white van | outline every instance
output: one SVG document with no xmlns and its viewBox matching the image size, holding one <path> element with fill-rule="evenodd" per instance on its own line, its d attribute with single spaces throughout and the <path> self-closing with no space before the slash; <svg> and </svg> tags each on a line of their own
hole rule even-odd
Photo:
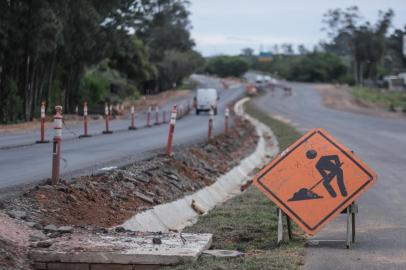
<svg viewBox="0 0 406 270">
<path fill-rule="evenodd" d="M 198 116 L 201 111 L 208 111 L 212 108 L 214 112 L 214 114 L 217 114 L 217 102 L 219 99 L 218 93 L 216 89 L 212 88 L 205 89 L 201 88 L 197 90 L 196 103 L 196 113 Z"/>
</svg>

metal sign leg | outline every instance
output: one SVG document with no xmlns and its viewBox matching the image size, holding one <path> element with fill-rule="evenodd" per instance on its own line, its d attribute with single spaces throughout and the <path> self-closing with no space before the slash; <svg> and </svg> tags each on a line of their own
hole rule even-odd
<svg viewBox="0 0 406 270">
<path fill-rule="evenodd" d="M 355 217 L 358 210 L 358 206 L 354 203 L 353 202 L 351 206 L 352 212 L 352 242 L 354 243 L 356 238 L 356 234 Z"/>
<path fill-rule="evenodd" d="M 291 221 L 290 217 L 286 215 L 287 224 L 288 234 L 288 239 L 291 240 L 292 240 L 292 232 Z"/>
<path fill-rule="evenodd" d="M 278 216 L 278 224 L 277 239 L 277 243 L 278 245 L 282 242 L 283 238 L 283 224 L 282 215 L 282 211 L 279 207 L 277 210 Z"/>
<path fill-rule="evenodd" d="M 351 216 L 351 206 L 347 207 L 347 229 L 346 242 L 346 246 L 348 250 L 351 246 L 351 232 L 352 224 L 351 226 L 352 221 Z"/>
</svg>

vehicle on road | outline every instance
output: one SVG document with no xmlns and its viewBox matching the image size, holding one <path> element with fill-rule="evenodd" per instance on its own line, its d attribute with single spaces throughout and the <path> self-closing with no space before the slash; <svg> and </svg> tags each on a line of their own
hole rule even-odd
<svg viewBox="0 0 406 270">
<path fill-rule="evenodd" d="M 264 76 L 264 79 L 265 83 L 271 83 L 272 82 L 272 78 L 268 75 Z"/>
<path fill-rule="evenodd" d="M 201 88 L 197 90 L 196 103 L 196 115 L 199 115 L 201 111 L 210 111 L 210 109 L 213 109 L 215 115 L 217 115 L 218 107 L 217 101 L 219 100 L 219 96 L 217 90 L 213 88 Z"/>
</svg>

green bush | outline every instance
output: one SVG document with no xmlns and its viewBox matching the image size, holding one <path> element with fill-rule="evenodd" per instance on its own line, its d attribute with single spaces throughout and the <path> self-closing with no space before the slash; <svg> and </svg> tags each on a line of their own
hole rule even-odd
<svg viewBox="0 0 406 270">
<path fill-rule="evenodd" d="M 342 60 L 338 56 L 327 53 L 314 52 L 304 55 L 276 55 L 271 62 L 264 63 L 256 62 L 253 67 L 254 69 L 271 73 L 287 79 L 293 81 L 316 82 L 338 82 L 343 78 L 347 80 L 349 79 L 344 77 L 347 73 L 347 69 Z"/>
<path fill-rule="evenodd" d="M 109 88 L 109 84 L 107 80 L 101 76 L 95 73 L 87 73 L 83 78 L 81 82 L 80 89 L 81 96 L 82 102 L 86 100 L 87 101 L 91 104 L 95 104 L 99 102 L 103 101 L 106 99 Z"/>
<path fill-rule="evenodd" d="M 249 65 L 247 61 L 241 57 L 237 56 L 219 56 L 208 59 L 206 68 L 206 72 L 210 74 L 217 75 L 221 77 L 239 77 L 245 73 L 249 70 Z"/>
<path fill-rule="evenodd" d="M 353 95 L 359 99 L 368 102 L 385 106 L 390 110 L 393 111 L 397 108 L 406 108 L 406 93 L 401 91 L 391 91 L 373 88 L 358 86 L 353 88 Z"/>
</svg>

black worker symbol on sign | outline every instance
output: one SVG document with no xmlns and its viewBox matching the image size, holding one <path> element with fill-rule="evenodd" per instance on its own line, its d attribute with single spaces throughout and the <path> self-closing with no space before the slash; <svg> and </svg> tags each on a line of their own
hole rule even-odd
<svg viewBox="0 0 406 270">
<path fill-rule="evenodd" d="M 319 199 L 324 198 L 312 191 L 322 183 L 325 188 L 328 192 L 331 197 L 333 198 L 337 197 L 337 193 L 331 185 L 331 182 L 336 178 L 341 195 L 344 197 L 348 196 L 344 182 L 343 175 L 343 171 L 340 167 L 344 164 L 340 162 L 338 155 L 328 155 L 320 157 L 315 166 L 322 178 L 314 185 L 310 188 L 302 188 L 297 192 L 287 201 L 298 201 L 315 199 Z M 317 152 L 314 150 L 310 150 L 306 152 L 306 157 L 309 159 L 315 159 L 317 156 Z"/>
</svg>

